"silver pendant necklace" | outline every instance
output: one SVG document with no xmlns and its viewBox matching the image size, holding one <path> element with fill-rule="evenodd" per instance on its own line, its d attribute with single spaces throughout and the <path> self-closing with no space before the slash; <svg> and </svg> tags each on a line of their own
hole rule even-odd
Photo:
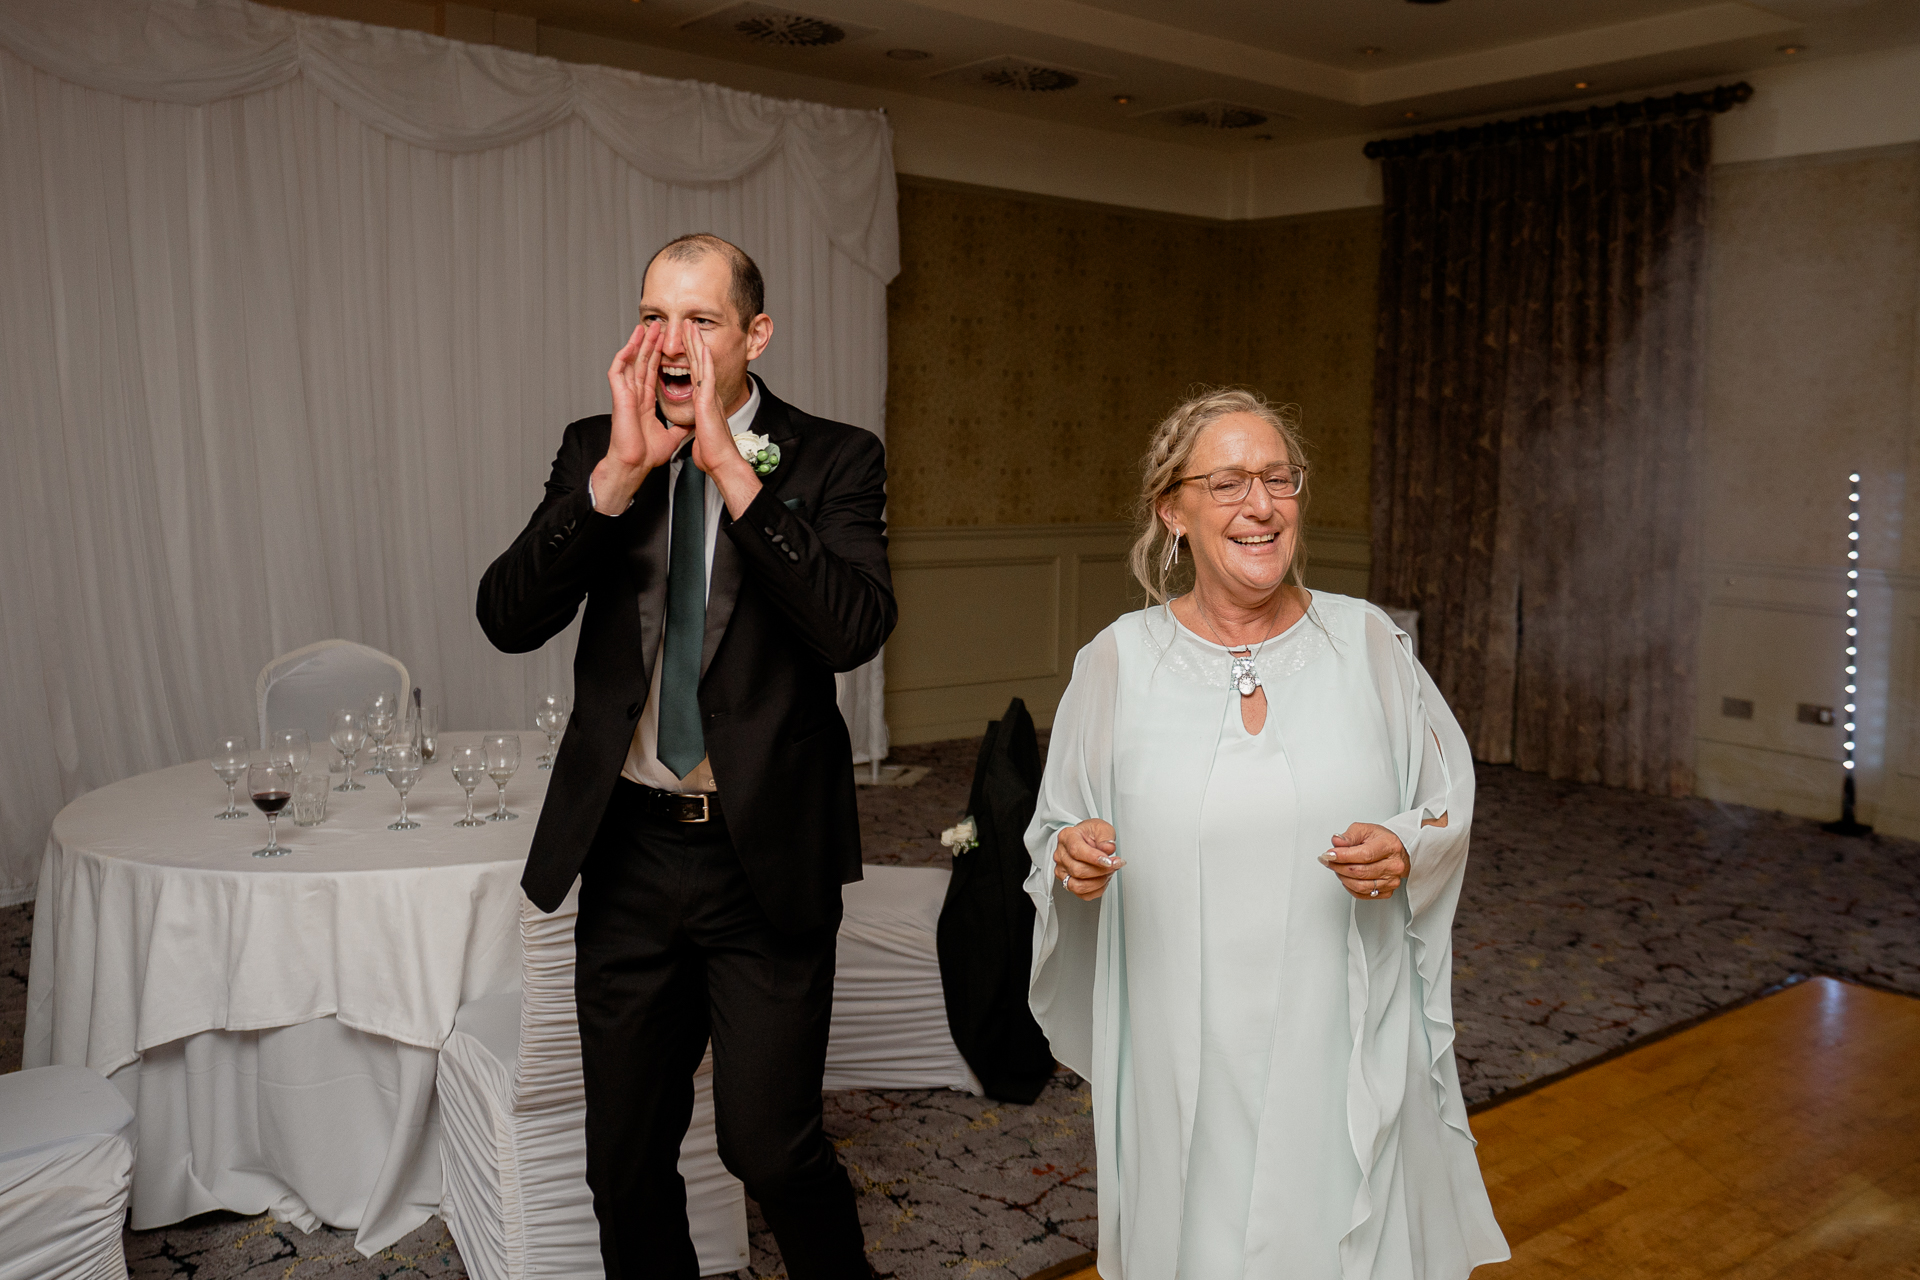
<svg viewBox="0 0 1920 1280">
<path fill-rule="evenodd" d="M 1197 613 L 1221 647 L 1226 648 L 1232 660 L 1230 672 L 1230 681 L 1242 698 L 1251 697 L 1256 690 L 1263 687 L 1255 664 L 1258 654 L 1272 636 L 1268 635 L 1257 644 L 1250 646 L 1246 654 L 1235 653 L 1226 643 L 1212 623 L 1195 591 L 1193 598 Z M 1272 619 L 1270 615 L 1267 629 L 1271 627 Z"/>
</svg>

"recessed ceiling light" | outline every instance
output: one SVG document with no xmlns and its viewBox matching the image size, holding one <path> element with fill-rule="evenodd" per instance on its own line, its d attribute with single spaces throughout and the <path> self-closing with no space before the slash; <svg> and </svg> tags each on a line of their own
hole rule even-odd
<svg viewBox="0 0 1920 1280">
<path fill-rule="evenodd" d="M 891 59 L 905 61 L 923 60 L 933 56 L 930 52 L 922 50 L 906 48 L 897 48 L 886 51 L 886 56 Z"/>
<path fill-rule="evenodd" d="M 1116 105 L 1125 106 L 1130 104 L 1133 100 L 1130 95 L 1122 94 L 1117 94 L 1112 96 L 1112 100 Z"/>
<path fill-rule="evenodd" d="M 1384 51 L 1379 46 L 1366 46 L 1359 49 L 1358 52 L 1361 56 L 1368 57 L 1373 57 L 1378 55 Z"/>
<path fill-rule="evenodd" d="M 1403 113 L 1403 119 L 1412 120 L 1418 118 L 1420 114 L 1417 110 L 1408 110 Z M 1421 2 L 1421 0 L 1409 0 L 1409 2 Z"/>
<path fill-rule="evenodd" d="M 1804 52 L 1805 46 L 1793 44 L 1779 46 L 1777 51 L 1782 54 L 1792 56 Z"/>
<path fill-rule="evenodd" d="M 1579 90 L 1584 90 L 1592 87 L 1591 82 L 1583 80 L 1574 82 L 1572 87 Z"/>
</svg>

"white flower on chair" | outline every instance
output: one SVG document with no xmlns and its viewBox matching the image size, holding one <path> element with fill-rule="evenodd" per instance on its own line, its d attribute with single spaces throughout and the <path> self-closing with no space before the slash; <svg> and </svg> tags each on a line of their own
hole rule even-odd
<svg viewBox="0 0 1920 1280">
<path fill-rule="evenodd" d="M 940 843 L 951 851 L 953 855 L 958 856 L 978 847 L 977 828 L 974 818 L 970 814 L 954 826 L 946 829 L 940 834 Z"/>
</svg>

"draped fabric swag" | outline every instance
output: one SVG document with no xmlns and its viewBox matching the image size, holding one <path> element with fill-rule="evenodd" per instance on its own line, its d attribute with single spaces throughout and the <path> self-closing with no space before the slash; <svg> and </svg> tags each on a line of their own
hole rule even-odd
<svg viewBox="0 0 1920 1280">
<path fill-rule="evenodd" d="M 1421 610 L 1422 657 L 1466 729 L 1477 757 L 1565 778 L 1677 795 L 1691 792 L 1698 560 L 1694 457 L 1701 424 L 1709 119 L 1699 115 L 1552 137 L 1524 137 L 1389 156 L 1382 161 L 1385 200 L 1374 401 L 1372 501 L 1373 598 Z"/>
<path fill-rule="evenodd" d="M 6 678 L 0 685 L 0 903 L 30 898 L 52 815 L 77 794 L 120 777 L 206 755 L 217 733 L 250 729 L 254 675 L 275 654 L 336 634 L 396 653 L 455 728 L 523 726 L 531 743 L 531 698 L 569 685 L 572 632 L 534 656 L 494 653 L 473 621 L 474 584 L 532 511 L 565 422 L 607 409 L 605 367 L 633 324 L 645 258 L 674 234 L 709 229 L 740 243 L 765 269 L 775 342 L 755 368 L 781 396 L 813 412 L 884 431 L 886 283 L 899 269 L 890 129 L 883 115 L 790 102 L 221 0 L 14 0 L 0 10 L 0 399 L 10 465 L 0 474 Z M 879 663 L 847 680 L 842 697 L 858 749 L 885 754 Z"/>
</svg>

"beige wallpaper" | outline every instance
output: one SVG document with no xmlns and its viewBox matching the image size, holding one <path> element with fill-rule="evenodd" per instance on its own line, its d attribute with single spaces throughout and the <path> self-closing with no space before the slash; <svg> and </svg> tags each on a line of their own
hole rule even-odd
<svg viewBox="0 0 1920 1280">
<path fill-rule="evenodd" d="M 1124 518 L 1136 491 L 1139 458 L 1153 424 L 1195 383 L 1237 383 L 1301 405 L 1312 448 L 1315 523 L 1364 528 L 1377 215 L 1348 213 L 1255 223 L 1208 222 L 901 178 L 900 212 L 903 267 L 890 289 L 888 420 L 891 520 L 915 527 L 1103 522 Z"/>
<path fill-rule="evenodd" d="M 1920 464 L 1920 433 L 1915 426 L 1916 308 L 1920 301 L 1920 148 L 1901 148 L 1722 167 L 1715 171 L 1710 270 L 1706 436 L 1702 465 L 1707 557 L 1806 567 L 1839 565 L 1848 470 L 1862 471 L 1869 517 L 1862 559 L 1869 568 L 1920 569 L 1920 527 L 1900 518 L 1905 478 Z"/>
<path fill-rule="evenodd" d="M 1301 406 L 1313 465 L 1313 524 L 1366 530 L 1378 211 L 1361 210 L 1251 223 L 1214 223 L 902 178 L 902 273 L 890 289 L 889 427 L 893 521 L 917 527 L 1098 522 L 1122 518 L 1133 495 L 1138 457 L 1153 423 L 1194 382 L 1235 381 Z M 1848 467 L 1863 467 L 1877 520 L 1866 551 L 1869 564 L 1899 571 L 1920 568 L 1920 520 L 1900 520 L 1905 476 L 1919 474 L 1920 148 L 1908 147 L 1718 167 L 1711 248 L 1703 521 L 1708 559 L 1808 566 L 1836 564 L 1834 516 Z"/>
<path fill-rule="evenodd" d="M 1300 406 L 1311 463 L 1309 519 L 1315 526 L 1364 531 L 1368 528 L 1372 388 L 1380 217 L 1377 208 L 1297 217 L 1247 225 L 1244 234 L 1247 292 L 1240 309 L 1248 346 L 1242 380 Z"/>
</svg>

